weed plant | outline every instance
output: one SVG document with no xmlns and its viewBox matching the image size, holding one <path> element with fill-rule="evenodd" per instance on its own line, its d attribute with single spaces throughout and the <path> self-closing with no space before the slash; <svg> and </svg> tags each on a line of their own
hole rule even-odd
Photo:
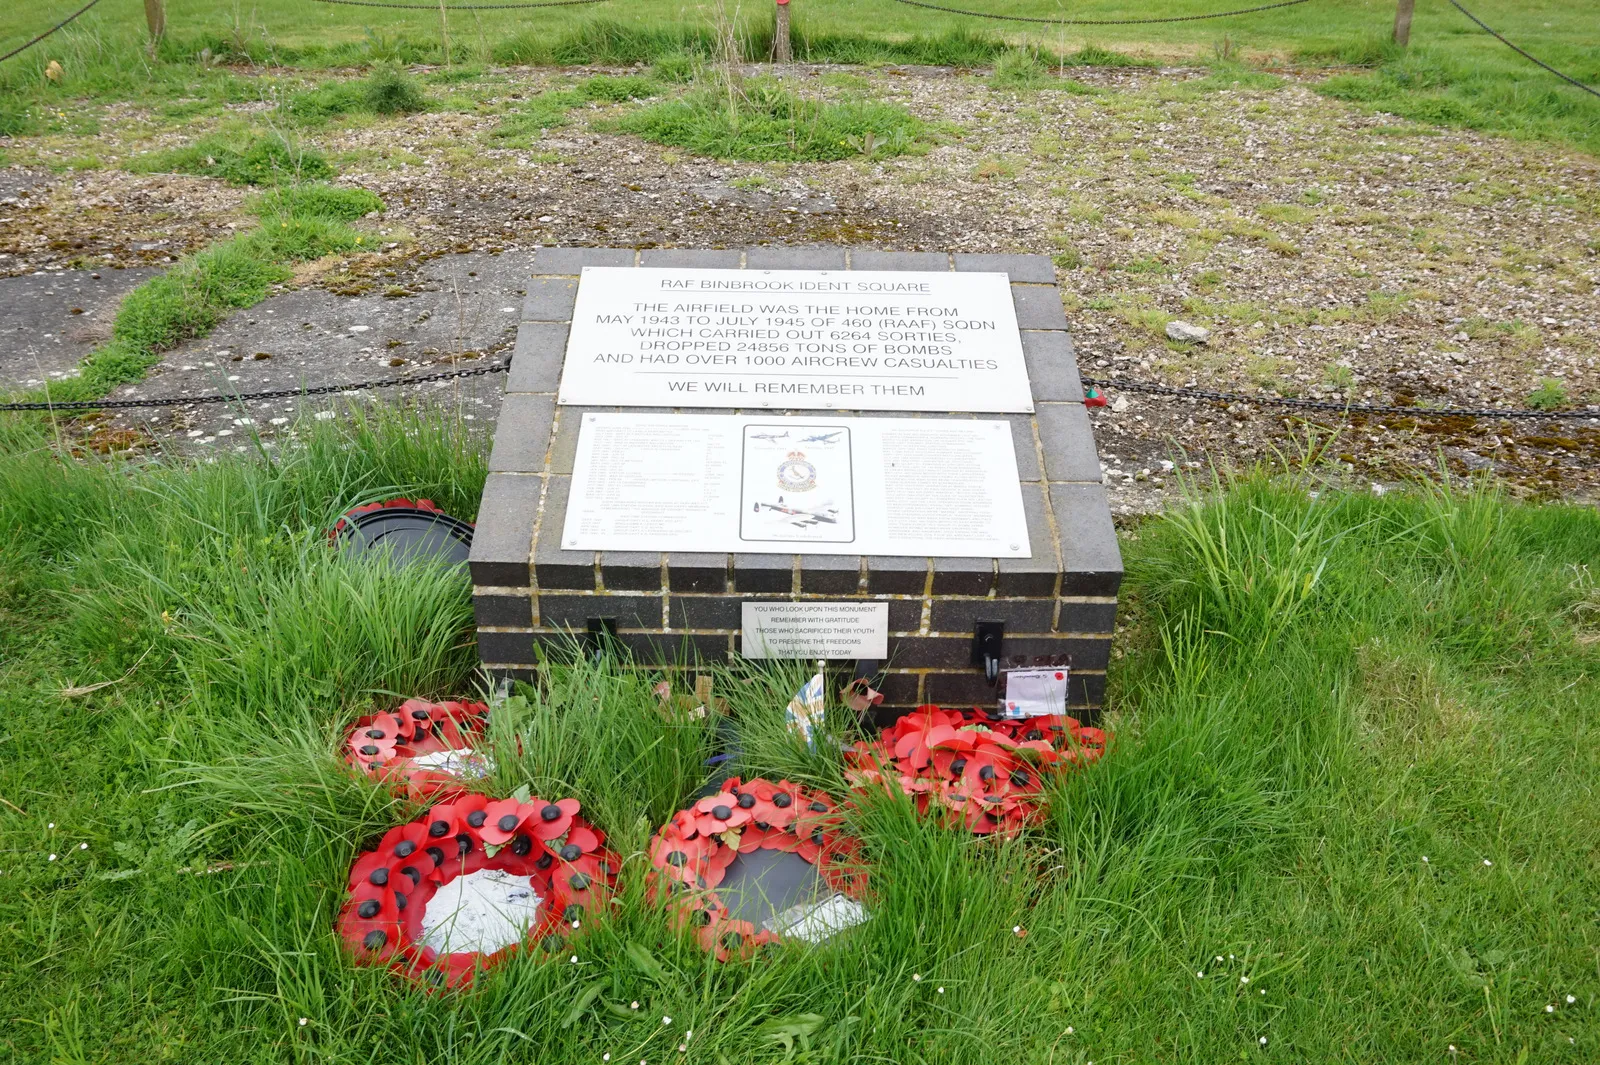
<svg viewBox="0 0 1600 1065">
<path fill-rule="evenodd" d="M 202 463 L 78 461 L 54 449 L 48 424 L 13 418 L 0 423 L 0 652 L 6 893 L 0 893 L 0 990 L 15 1021 L 0 1036 L 13 1060 L 68 1060 L 90 1046 L 115 1059 L 302 1060 L 496 1060 L 897 1061 L 1264 1059 L 1426 1062 L 1458 1054 L 1480 1060 L 1587 1060 L 1600 1050 L 1594 988 L 1597 713 L 1600 709 L 1600 519 L 1588 508 L 1514 505 L 1483 485 L 1445 484 L 1377 497 L 1259 473 L 1193 490 L 1191 502 L 1126 534 L 1121 635 L 1109 675 L 1114 749 L 1103 763 L 1052 784 L 1048 822 L 1016 841 L 977 840 L 916 817 L 903 799 L 872 795 L 852 816 L 872 862 L 871 922 L 821 949 L 789 944 L 750 962 L 713 963 L 645 896 L 643 841 L 702 786 L 721 739 L 707 721 L 663 712 L 652 674 L 610 659 L 559 659 L 497 706 L 493 789 L 576 795 L 623 856 L 620 900 L 558 959 L 513 959 L 464 993 L 426 993 L 380 970 L 351 966 L 331 929 L 352 857 L 417 809 L 342 769 L 336 747 L 351 719 L 409 696 L 475 694 L 468 581 L 461 573 L 354 561 L 328 545 L 326 528 L 348 505 L 397 494 L 423 495 L 470 519 L 485 475 L 484 442 L 454 417 L 382 410 L 346 421 L 312 422 L 281 447 Z M 713 688 L 740 724 L 735 769 L 841 788 L 829 741 L 808 752 L 787 736 L 781 710 L 806 668 L 717 668 Z M 849 737 L 849 716 L 830 718 L 830 734 Z"/>
</svg>

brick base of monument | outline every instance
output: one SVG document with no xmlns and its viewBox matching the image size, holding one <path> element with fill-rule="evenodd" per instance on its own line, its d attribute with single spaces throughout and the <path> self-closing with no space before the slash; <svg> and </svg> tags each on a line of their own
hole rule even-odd
<svg viewBox="0 0 1600 1065">
<path fill-rule="evenodd" d="M 882 721 L 918 704 L 993 706 L 996 689 L 970 661 L 975 624 L 1003 621 L 1002 666 L 1069 665 L 1069 708 L 1090 714 L 1102 704 L 1122 567 L 1052 263 L 1044 256 L 882 252 L 825 248 L 760 248 L 726 251 L 543 248 L 534 253 L 526 298 L 470 559 L 480 657 L 492 673 L 527 678 L 545 656 L 564 654 L 596 624 L 611 628 L 638 667 L 692 673 L 699 664 L 725 664 L 740 651 L 741 602 L 881 600 L 888 604 L 889 652 L 877 685 L 887 698 L 876 715 Z M 982 415 L 1011 422 L 1033 557 L 1020 559 L 571 551 L 560 546 L 580 422 L 584 412 L 625 408 L 558 406 L 555 401 L 580 271 L 585 266 L 644 266 L 743 269 L 934 270 L 1006 272 L 1009 276 L 1035 403 L 1033 415 Z M 861 412 L 870 417 L 975 417 L 969 414 Z M 686 414 L 731 412 L 683 407 Z"/>
</svg>

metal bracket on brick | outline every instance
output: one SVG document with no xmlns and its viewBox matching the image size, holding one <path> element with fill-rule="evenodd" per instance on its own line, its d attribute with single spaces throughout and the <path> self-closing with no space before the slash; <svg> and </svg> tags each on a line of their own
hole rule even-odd
<svg viewBox="0 0 1600 1065">
<path fill-rule="evenodd" d="M 983 667 L 986 680 L 992 684 L 997 683 L 1004 639 L 1005 625 L 1004 621 L 976 621 L 974 629 L 971 654 L 971 665 Z"/>
</svg>

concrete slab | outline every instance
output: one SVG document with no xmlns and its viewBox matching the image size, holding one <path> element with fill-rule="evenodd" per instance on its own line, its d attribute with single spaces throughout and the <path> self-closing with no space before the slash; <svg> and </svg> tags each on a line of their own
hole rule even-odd
<svg viewBox="0 0 1600 1065">
<path fill-rule="evenodd" d="M 159 271 L 152 269 L 107 269 L 92 271 L 71 269 L 0 278 L 0 390 L 35 388 L 71 375 L 80 360 L 109 337 L 120 299 Z"/>
<path fill-rule="evenodd" d="M 470 253 L 440 257 L 421 264 L 399 289 L 409 294 L 393 297 L 376 290 L 356 296 L 339 295 L 322 288 L 306 288 L 278 295 L 230 317 L 207 337 L 184 344 L 166 355 L 143 381 L 116 390 L 114 398 L 194 397 L 418 377 L 443 371 L 489 365 L 506 357 L 513 344 L 524 299 L 533 281 L 531 255 Z M 268 435 L 308 410 L 321 411 L 381 396 L 387 401 L 418 399 L 459 405 L 465 418 L 493 423 L 506 377 L 498 374 L 419 386 L 339 395 L 256 401 L 240 404 L 188 405 L 120 412 L 117 421 L 126 426 L 139 425 L 197 447 L 244 447 L 252 431 Z"/>
</svg>

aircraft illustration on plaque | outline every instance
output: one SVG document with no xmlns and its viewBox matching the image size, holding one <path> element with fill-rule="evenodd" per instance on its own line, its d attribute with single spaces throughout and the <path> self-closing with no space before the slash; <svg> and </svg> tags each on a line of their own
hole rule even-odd
<svg viewBox="0 0 1600 1065">
<path fill-rule="evenodd" d="M 839 511 L 837 507 L 827 505 L 806 509 L 793 507 L 786 504 L 780 495 L 776 504 L 757 501 L 752 505 L 753 512 L 759 514 L 764 509 L 788 516 L 793 519 L 791 524 L 800 528 L 810 527 L 820 523 L 837 524 Z"/>
<path fill-rule="evenodd" d="M 755 440 L 761 440 L 770 442 L 774 442 L 788 437 L 789 433 L 786 431 L 780 434 L 766 433 L 753 433 L 749 435 L 748 439 Z"/>
<path fill-rule="evenodd" d="M 803 444 L 810 443 L 830 444 L 836 438 L 842 435 L 842 430 L 826 433 L 821 433 L 799 439 L 799 443 Z"/>
</svg>

